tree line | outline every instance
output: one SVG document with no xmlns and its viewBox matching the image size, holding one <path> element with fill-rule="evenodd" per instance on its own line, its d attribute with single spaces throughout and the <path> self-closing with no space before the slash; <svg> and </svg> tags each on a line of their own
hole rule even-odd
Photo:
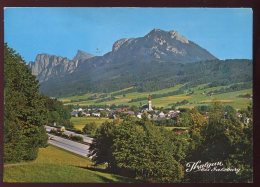
<svg viewBox="0 0 260 187">
<path fill-rule="evenodd" d="M 39 91 L 39 84 L 35 76 L 32 75 L 30 70 L 25 63 L 21 56 L 5 44 L 4 47 L 4 157 L 4 162 L 17 162 L 25 160 L 34 160 L 37 156 L 39 148 L 47 146 L 47 141 L 48 137 L 45 131 L 44 125 L 49 124 L 56 123 L 59 125 L 71 126 L 69 121 L 70 117 L 69 109 L 63 106 L 62 103 L 54 99 L 41 95 Z"/>
<path fill-rule="evenodd" d="M 173 62 L 153 61 L 144 62 L 140 60 L 126 63 L 132 67 L 124 66 L 125 62 L 120 63 L 120 69 L 115 69 L 111 67 L 116 64 L 110 64 L 109 71 L 103 68 L 91 69 L 86 69 L 86 72 L 79 72 L 73 75 L 60 78 L 58 82 L 56 79 L 41 83 L 41 90 L 50 96 L 59 96 L 57 97 L 76 95 L 89 92 L 96 93 L 109 93 L 118 91 L 111 96 L 115 96 L 121 93 L 122 95 L 132 92 L 130 91 L 145 92 L 150 92 L 172 87 L 178 84 L 184 84 L 189 83 L 191 87 L 203 84 L 209 84 L 212 86 L 229 85 L 241 82 L 245 82 L 252 81 L 252 61 L 243 59 L 235 59 L 233 60 L 215 60 L 182 64 Z M 122 89 L 133 87 L 132 89 L 122 91 Z M 98 74 L 95 70 L 100 71 Z"/>
<path fill-rule="evenodd" d="M 205 116 L 205 113 L 195 109 L 185 112 L 177 119 L 177 123 L 189 128 L 185 136 L 168 130 L 145 118 L 143 119 L 130 118 L 125 118 L 123 122 L 106 122 L 97 129 L 93 144 L 90 147 L 90 155 L 95 163 L 94 165 L 107 164 L 107 169 L 112 172 L 147 182 L 252 182 L 253 165 L 252 158 L 252 122 L 246 124 L 236 116 L 236 112 L 231 106 L 222 106 L 216 103 L 207 109 L 208 117 Z M 240 169 L 240 173 L 228 172 L 185 172 L 187 162 L 195 162 L 199 160 L 205 162 L 211 162 L 222 161 L 225 167 L 237 168 Z M 252 117 L 252 108 L 239 111 L 248 117 Z"/>
</svg>

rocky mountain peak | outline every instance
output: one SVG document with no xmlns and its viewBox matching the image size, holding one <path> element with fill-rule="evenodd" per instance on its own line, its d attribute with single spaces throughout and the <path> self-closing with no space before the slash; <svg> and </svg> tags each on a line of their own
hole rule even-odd
<svg viewBox="0 0 260 187">
<path fill-rule="evenodd" d="M 157 28 L 154 29 L 149 32 L 149 33 L 144 36 L 144 37 L 148 38 L 162 36 L 166 34 L 167 32 L 163 30 L 159 29 L 155 29 Z"/>
<path fill-rule="evenodd" d="M 84 51 L 80 50 L 78 50 L 77 53 L 73 59 L 73 61 L 78 61 L 83 60 L 81 61 L 86 60 L 93 57 L 94 56 Z"/>
<path fill-rule="evenodd" d="M 154 29 L 151 31 L 146 35 L 145 36 L 147 39 L 154 38 L 154 40 L 159 40 L 157 39 L 163 40 L 167 40 L 174 39 L 183 43 L 188 44 L 189 42 L 189 40 L 177 32 L 178 31 L 173 30 L 168 32 L 160 29 Z"/>
<path fill-rule="evenodd" d="M 149 32 L 150 34 L 155 33 L 165 32 L 163 30 L 156 28 L 155 28 L 153 29 Z"/>
<path fill-rule="evenodd" d="M 127 45 L 134 39 L 132 38 L 123 38 L 119 40 L 118 40 L 113 44 L 112 51 L 115 52 L 119 50 L 123 45 Z"/>
<path fill-rule="evenodd" d="M 184 43 L 188 44 L 189 42 L 189 40 L 183 36 L 178 33 L 179 32 L 172 30 L 174 31 L 169 31 L 169 33 L 171 37 L 172 38 L 173 38 L 183 43 Z"/>
<path fill-rule="evenodd" d="M 107 55 L 103 58 L 103 62 L 121 62 L 126 60 L 129 61 L 134 61 L 142 59 L 142 61 L 150 61 L 155 60 L 176 62 L 180 63 L 184 63 L 200 61 L 206 60 L 217 59 L 206 50 L 197 45 L 193 42 L 189 40 L 174 30 L 169 31 L 165 31 L 160 29 L 152 29 L 149 33 L 142 37 L 134 38 L 125 38 L 118 40 L 114 43 L 112 48 L 112 52 Z"/>
<path fill-rule="evenodd" d="M 39 82 L 43 82 L 55 77 L 61 77 L 65 75 L 66 74 L 74 72 L 78 65 L 78 61 L 69 60 L 68 58 L 54 55 L 44 54 L 38 54 L 36 57 L 34 62 L 31 62 L 27 65 L 31 68 L 33 76 L 34 75 L 38 77 Z"/>
</svg>

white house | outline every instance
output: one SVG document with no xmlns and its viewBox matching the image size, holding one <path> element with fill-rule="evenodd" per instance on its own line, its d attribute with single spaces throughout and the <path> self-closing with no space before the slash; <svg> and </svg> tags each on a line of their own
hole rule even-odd
<svg viewBox="0 0 260 187">
<path fill-rule="evenodd" d="M 159 115 L 160 118 L 164 118 L 165 116 L 166 115 L 162 112 L 160 112 Z"/>
<path fill-rule="evenodd" d="M 99 117 L 100 117 L 101 114 L 99 113 L 92 113 L 92 116 Z"/>
<path fill-rule="evenodd" d="M 91 115 L 89 113 L 85 113 L 85 116 L 88 117 Z"/>
<path fill-rule="evenodd" d="M 250 118 L 246 117 L 244 120 L 245 125 L 246 124 L 249 124 L 251 120 Z"/>
<path fill-rule="evenodd" d="M 81 112 L 84 110 L 81 108 L 80 108 L 76 111 Z"/>
<path fill-rule="evenodd" d="M 179 110 L 171 110 L 169 111 L 167 116 L 171 118 L 173 118 L 177 117 L 180 112 Z"/>
<path fill-rule="evenodd" d="M 140 113 L 138 113 L 137 116 L 137 118 L 141 119 L 142 118 L 142 114 Z"/>
</svg>

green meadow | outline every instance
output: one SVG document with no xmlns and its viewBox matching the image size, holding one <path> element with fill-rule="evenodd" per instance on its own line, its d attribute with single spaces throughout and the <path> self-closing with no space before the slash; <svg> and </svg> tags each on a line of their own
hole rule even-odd
<svg viewBox="0 0 260 187">
<path fill-rule="evenodd" d="M 14 164 L 4 164 L 4 182 L 26 182 L 33 182 L 37 183 L 41 182 L 52 183 L 95 183 L 122 182 L 120 183 L 136 182 L 132 179 L 109 173 L 103 172 L 103 168 L 93 168 L 91 160 L 63 150 L 50 145 L 46 148 L 40 148 L 38 157 L 35 161 L 25 162 Z"/>
<path fill-rule="evenodd" d="M 74 128 L 75 128 L 79 130 L 82 130 L 85 125 L 90 123 L 95 122 L 98 126 L 105 122 L 105 121 L 109 121 L 109 122 L 113 120 L 111 119 L 105 118 L 99 117 L 101 118 L 97 117 L 72 117 L 71 120 L 72 124 L 73 122 Z"/>
<path fill-rule="evenodd" d="M 187 100 L 190 102 L 188 104 L 179 106 L 180 107 L 188 108 L 192 108 L 195 106 L 203 105 L 207 105 L 213 102 L 217 101 L 225 105 L 230 105 L 237 109 L 246 108 L 251 101 L 250 99 L 246 98 L 238 97 L 239 95 L 248 94 L 252 94 L 252 89 L 246 89 L 237 91 L 218 94 L 213 95 L 208 97 L 205 93 L 211 91 L 218 90 L 229 86 L 220 86 L 208 88 L 204 88 L 205 85 L 200 85 L 189 89 L 194 92 L 191 94 L 185 94 L 173 95 L 157 98 L 152 99 L 153 106 L 158 107 L 163 107 L 168 108 L 172 106 L 172 104 L 185 100 Z M 63 98 L 59 99 L 66 104 L 72 104 L 81 106 L 92 105 L 106 105 L 104 104 L 110 105 L 114 104 L 119 105 L 130 105 L 128 106 L 134 105 L 139 106 L 147 103 L 147 100 L 145 99 L 141 101 L 133 102 L 130 103 L 131 99 L 142 98 L 146 97 L 150 94 L 161 94 L 170 92 L 178 90 L 182 85 L 177 85 L 173 87 L 152 92 L 136 92 L 134 91 L 130 93 L 115 96 L 115 99 L 108 101 L 101 102 L 97 102 L 99 97 L 103 93 L 89 93 L 79 96 L 75 96 Z M 89 97 L 94 95 L 97 96 L 97 99 L 90 100 Z M 117 93 L 124 90 L 119 91 L 110 93 L 110 94 Z M 79 99 L 81 101 L 74 101 Z M 126 90 L 131 88 L 127 88 Z"/>
</svg>

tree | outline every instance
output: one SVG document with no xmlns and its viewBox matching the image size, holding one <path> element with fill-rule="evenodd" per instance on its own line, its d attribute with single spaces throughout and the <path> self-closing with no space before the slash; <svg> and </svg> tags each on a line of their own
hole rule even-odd
<svg viewBox="0 0 260 187">
<path fill-rule="evenodd" d="M 177 118 L 177 126 L 186 127 L 188 127 L 192 125 L 192 118 L 190 112 L 182 112 Z"/>
<path fill-rule="evenodd" d="M 63 103 L 54 98 L 44 97 L 45 101 L 45 105 L 48 110 L 48 124 L 53 124 L 54 122 L 58 125 L 60 125 L 70 128 L 74 127 L 70 121 L 71 115 L 70 116 L 71 106 L 64 106 Z"/>
<path fill-rule="evenodd" d="M 130 110 L 134 112 L 136 115 L 139 111 L 139 107 L 135 105 L 131 105 L 130 108 Z"/>
<path fill-rule="evenodd" d="M 91 152 L 90 156 L 93 156 L 93 160 L 96 165 L 106 163 L 108 163 L 108 169 L 119 174 L 151 182 L 179 182 L 183 177 L 183 169 L 180 162 L 184 157 L 183 147 L 178 145 L 179 143 L 176 138 L 172 137 L 172 133 L 162 128 L 157 127 L 148 120 L 138 120 L 131 118 L 127 118 L 118 125 L 107 122 L 101 126 L 101 127 L 98 131 L 93 143 L 90 148 Z"/>
<path fill-rule="evenodd" d="M 44 105 L 44 98 L 40 95 L 38 82 L 32 74 L 19 54 L 5 44 L 4 49 L 4 123 L 4 162 L 15 162 L 23 160 L 34 160 L 37 156 L 38 148 L 42 146 L 46 146 L 48 138 L 43 126 L 47 119 L 47 111 Z"/>
<path fill-rule="evenodd" d="M 78 112 L 78 117 L 83 117 L 83 112 L 81 111 Z"/>
<path fill-rule="evenodd" d="M 134 176 L 135 178 L 151 182 L 178 182 L 182 179 L 183 175 L 183 169 L 178 159 L 181 157 L 176 150 L 176 147 L 172 138 L 170 138 L 171 134 L 167 131 L 161 128 L 157 127 L 148 120 L 139 122 L 128 120 L 119 125 L 115 132 L 115 137 L 113 147 L 113 155 L 115 158 L 116 166 L 120 174 L 122 174 L 130 176 Z"/>
<path fill-rule="evenodd" d="M 205 162 L 213 162 L 222 161 L 225 167 L 237 168 L 240 169 L 240 173 L 224 172 L 209 172 L 205 173 L 201 172 L 191 173 L 186 176 L 193 182 L 247 182 L 252 181 L 252 127 L 250 123 L 247 127 L 243 124 L 237 119 L 233 109 L 229 107 L 224 107 L 218 104 L 214 104 L 211 108 L 209 116 L 209 121 L 207 125 L 203 126 L 199 132 L 197 133 L 197 137 L 200 137 L 200 142 L 192 152 L 188 158 L 188 160 L 192 161 L 196 161 L 201 160 Z M 192 141 L 197 141 L 194 137 L 190 137 L 194 140 Z"/>
<path fill-rule="evenodd" d="M 98 165 L 108 163 L 108 168 L 111 169 L 114 167 L 114 159 L 111 148 L 113 144 L 114 132 L 115 126 L 116 125 L 111 122 L 107 122 L 107 121 L 102 124 L 102 126 L 97 130 L 96 135 L 96 136 L 93 141 L 94 142 L 90 145 L 89 152 L 90 150 L 89 156 L 92 157 L 93 162 L 94 160 L 95 165 Z"/>
<path fill-rule="evenodd" d="M 100 112 L 100 117 L 107 117 L 107 112 L 103 110 L 101 111 Z"/>
<path fill-rule="evenodd" d="M 95 122 L 91 122 L 91 123 L 86 124 L 83 129 L 82 128 L 83 133 L 90 135 L 91 137 L 95 137 L 98 127 L 96 123 Z"/>
<path fill-rule="evenodd" d="M 203 115 L 199 113 L 197 109 L 192 109 L 192 110 L 184 112 L 183 112 L 178 116 L 177 120 L 177 124 L 178 126 L 187 127 L 195 128 L 200 129 L 201 125 L 202 127 L 207 121 Z"/>
</svg>

